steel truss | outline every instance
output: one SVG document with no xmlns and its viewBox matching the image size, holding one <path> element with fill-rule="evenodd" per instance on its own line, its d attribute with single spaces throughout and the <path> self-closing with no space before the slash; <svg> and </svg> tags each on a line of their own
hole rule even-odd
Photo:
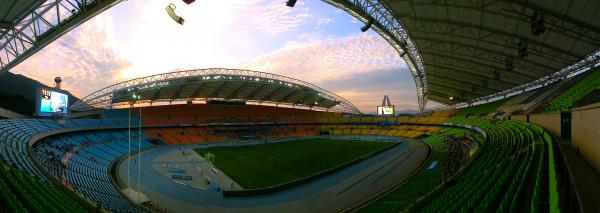
<svg viewBox="0 0 600 213">
<path fill-rule="evenodd" d="M 0 75 L 7 71 L 38 51 L 45 46 L 74 28 L 98 14 L 122 1 L 123 0 L 49 0 L 28 12 L 22 17 L 14 22 L 0 26 Z"/>
<path fill-rule="evenodd" d="M 532 82 L 528 83 L 486 96 L 477 98 L 467 101 L 455 104 L 448 106 L 450 108 L 454 108 L 482 104 L 492 100 L 497 100 L 513 96 L 545 86 L 549 84 L 566 78 L 573 74 L 580 74 L 583 70 L 588 71 L 600 66 L 600 50 L 598 50 L 591 54 L 590 54 L 583 59 L 572 64 L 566 66 L 560 69 L 559 71 L 547 76 L 541 78 Z"/>
<path fill-rule="evenodd" d="M 235 69 L 217 68 L 209 68 L 193 70 L 179 71 L 148 76 L 134 79 L 115 84 L 96 91 L 70 106 L 70 110 L 77 111 L 83 111 L 99 109 L 105 109 L 123 105 L 145 103 L 165 102 L 188 101 L 226 100 L 222 98 L 198 98 L 196 97 L 184 98 L 175 97 L 171 99 L 146 98 L 135 102 L 113 102 L 116 100 L 127 98 L 133 94 L 157 89 L 167 86 L 172 86 L 220 80 L 232 79 L 231 77 L 237 81 L 252 82 L 258 82 L 285 87 L 291 87 L 301 89 L 309 89 L 313 91 L 322 98 L 338 103 L 332 107 L 325 108 L 317 106 L 280 102 L 260 100 L 256 100 L 248 96 L 246 101 L 254 103 L 264 103 L 296 106 L 357 114 L 361 113 L 356 106 L 349 101 L 333 93 L 312 84 L 296 79 L 274 74 L 256 71 Z M 174 84 L 170 82 L 183 82 Z M 184 80 L 182 81 L 172 81 L 174 80 Z"/>
<path fill-rule="evenodd" d="M 393 11 L 380 1 L 364 0 L 322 0 L 325 2 L 343 10 L 358 19 L 364 23 L 368 23 L 370 19 L 373 20 L 372 28 L 388 42 L 400 55 L 405 61 L 415 81 L 419 106 L 422 112 L 426 105 L 428 90 L 428 85 L 426 71 L 421 56 L 415 43 L 409 37 L 405 27 L 399 19 L 394 17 Z"/>
</svg>

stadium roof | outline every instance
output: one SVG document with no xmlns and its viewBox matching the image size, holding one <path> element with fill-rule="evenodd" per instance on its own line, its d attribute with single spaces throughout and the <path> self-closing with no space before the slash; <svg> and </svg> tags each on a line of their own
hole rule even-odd
<svg viewBox="0 0 600 213">
<path fill-rule="evenodd" d="M 346 11 L 366 23 L 373 21 L 372 28 L 386 39 L 403 57 L 407 62 L 417 85 L 420 106 L 422 110 L 427 99 L 446 104 L 454 104 L 458 102 L 474 102 L 494 98 L 537 87 L 563 78 L 582 69 L 594 67 L 600 60 L 600 1 L 580 0 L 527 1 L 523 0 L 438 1 L 434 0 L 382 0 L 378 1 L 362 0 L 323 0 Z"/>
<path fill-rule="evenodd" d="M 18 64 L 45 46 L 80 24 L 118 3 L 123 0 L 0 0 L 0 74 L 2 74 Z"/>
<path fill-rule="evenodd" d="M 87 96 L 71 106 L 70 109 L 76 111 L 83 111 L 122 106 L 128 106 L 132 104 L 165 102 L 222 100 L 227 101 L 240 101 L 298 106 L 308 107 L 318 109 L 351 113 L 361 113 L 358 109 L 349 101 L 333 93 L 303 81 L 274 74 L 256 71 L 220 68 L 209 68 L 205 69 L 171 72 L 138 78 L 112 85 L 95 92 Z M 140 96 L 139 101 L 135 96 Z"/>
</svg>

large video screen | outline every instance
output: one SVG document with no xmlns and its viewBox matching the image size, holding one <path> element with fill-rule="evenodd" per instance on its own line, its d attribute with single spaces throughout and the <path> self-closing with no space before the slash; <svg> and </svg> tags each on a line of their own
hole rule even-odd
<svg viewBox="0 0 600 213">
<path fill-rule="evenodd" d="M 48 88 L 40 88 L 38 95 L 38 115 L 43 116 L 47 116 L 58 113 L 68 113 L 68 101 L 69 95 L 56 91 L 54 91 Z"/>
<path fill-rule="evenodd" d="M 378 115 L 394 115 L 394 106 L 379 106 L 378 105 L 377 110 Z"/>
</svg>

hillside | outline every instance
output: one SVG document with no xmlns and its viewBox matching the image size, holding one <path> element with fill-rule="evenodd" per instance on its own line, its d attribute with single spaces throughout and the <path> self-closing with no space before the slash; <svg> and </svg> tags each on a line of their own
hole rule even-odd
<svg viewBox="0 0 600 213">
<path fill-rule="evenodd" d="M 44 86 L 49 87 L 49 86 L 19 74 L 15 74 L 8 72 L 0 75 L 0 107 L 19 113 L 26 115 L 32 115 L 35 110 L 35 101 L 36 95 L 35 91 L 38 86 Z M 67 92 L 69 95 L 69 106 L 80 99 Z"/>
</svg>

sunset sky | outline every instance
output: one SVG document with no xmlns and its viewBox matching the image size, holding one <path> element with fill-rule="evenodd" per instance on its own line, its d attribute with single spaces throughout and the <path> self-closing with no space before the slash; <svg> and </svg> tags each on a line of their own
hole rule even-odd
<svg viewBox="0 0 600 213">
<path fill-rule="evenodd" d="M 129 0 L 121 3 L 80 26 L 46 47 L 13 69 L 12 73 L 23 74 L 49 85 L 55 76 L 63 77 L 63 87 L 81 98 L 98 89 L 132 78 L 185 69 L 218 67 L 248 69 L 276 73 L 309 82 L 342 96 L 354 103 L 362 112 L 373 113 L 386 93 L 398 110 L 418 109 L 414 83 L 403 61 L 389 44 L 372 30 L 363 33 L 359 30 L 363 24 L 341 10 L 318 0 L 300 0 L 293 9 L 285 6 L 285 0 L 198 0 L 190 5 L 185 5 L 179 0 Z M 186 20 L 182 27 L 168 17 L 164 8 L 170 3 L 175 3 L 178 11 Z"/>
</svg>

